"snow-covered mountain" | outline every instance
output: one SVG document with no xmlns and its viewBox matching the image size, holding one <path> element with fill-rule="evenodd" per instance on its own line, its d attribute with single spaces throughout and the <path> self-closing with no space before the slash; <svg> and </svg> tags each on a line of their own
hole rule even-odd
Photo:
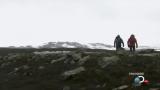
<svg viewBox="0 0 160 90">
<path fill-rule="evenodd" d="M 102 43 L 85 43 L 81 44 L 83 43 L 73 42 L 49 42 L 44 44 L 38 47 L 41 48 L 82 48 L 97 49 L 102 49 L 111 50 L 115 50 L 115 47 L 114 49 L 113 45 L 106 44 Z M 158 47 L 143 46 L 140 46 L 136 49 L 140 50 L 149 49 L 155 49 L 156 51 L 160 51 L 160 48 Z M 127 47 L 124 48 L 127 50 L 129 50 L 129 48 Z"/>
<path fill-rule="evenodd" d="M 93 49 L 104 49 L 113 50 L 115 48 L 111 45 L 109 45 L 101 43 L 89 43 L 85 44 L 88 48 Z"/>
<path fill-rule="evenodd" d="M 47 43 L 46 43 L 43 45 L 38 48 L 86 48 L 88 47 L 84 45 L 76 42 L 49 42 Z"/>
<path fill-rule="evenodd" d="M 101 43 L 89 43 L 83 44 L 76 42 L 50 42 L 46 43 L 38 48 L 82 48 L 97 49 L 106 49 L 110 50 L 114 49 L 112 45 L 109 45 Z"/>
<path fill-rule="evenodd" d="M 114 49 L 113 45 L 106 44 L 102 43 L 85 43 L 81 44 L 83 43 L 73 42 L 49 42 L 47 43 L 42 44 L 44 45 L 36 46 L 34 47 L 29 45 L 27 46 L 18 46 L 20 47 L 11 46 L 8 48 L 78 48 L 93 49 L 102 49 L 111 50 L 115 50 L 115 47 Z M 149 49 L 155 49 L 156 51 L 160 51 L 160 48 L 158 47 L 154 47 L 144 46 L 140 46 L 136 49 L 140 50 Z M 129 48 L 127 47 L 124 48 L 127 50 L 129 50 Z"/>
</svg>

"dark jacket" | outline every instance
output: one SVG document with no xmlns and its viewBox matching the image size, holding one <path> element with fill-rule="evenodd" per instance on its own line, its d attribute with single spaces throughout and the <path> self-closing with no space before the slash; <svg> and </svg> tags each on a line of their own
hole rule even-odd
<svg viewBox="0 0 160 90">
<path fill-rule="evenodd" d="M 123 47 L 124 47 L 124 43 L 122 39 L 120 38 L 122 37 L 116 37 L 114 41 L 114 47 L 119 48 L 120 48 L 123 43 Z"/>
</svg>

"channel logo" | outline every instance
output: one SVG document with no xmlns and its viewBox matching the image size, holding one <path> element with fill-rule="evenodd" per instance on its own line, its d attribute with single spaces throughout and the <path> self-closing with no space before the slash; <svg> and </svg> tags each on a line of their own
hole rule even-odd
<svg viewBox="0 0 160 90">
<path fill-rule="evenodd" d="M 145 80 L 145 77 L 143 76 L 136 76 L 133 81 L 133 85 L 135 86 L 148 85 L 149 84 L 149 80 Z"/>
</svg>

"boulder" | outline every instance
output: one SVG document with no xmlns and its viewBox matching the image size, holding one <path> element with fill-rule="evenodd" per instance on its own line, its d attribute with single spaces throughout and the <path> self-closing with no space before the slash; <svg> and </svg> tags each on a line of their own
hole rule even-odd
<svg viewBox="0 0 160 90">
<path fill-rule="evenodd" d="M 109 65 L 115 63 L 119 60 L 119 57 L 117 56 L 112 56 L 110 57 L 105 57 L 101 60 L 98 61 L 98 64 L 102 67 L 100 68 L 104 68 Z"/>
<path fill-rule="evenodd" d="M 111 89 L 114 90 L 125 90 L 130 86 L 126 85 L 123 85 L 117 88 Z"/>
<path fill-rule="evenodd" d="M 77 68 L 76 68 L 72 70 L 67 71 L 62 74 L 65 78 L 70 77 L 70 76 L 78 74 L 86 70 L 85 69 L 84 67 L 79 67 Z"/>
<path fill-rule="evenodd" d="M 82 58 L 78 61 L 79 66 L 80 65 L 83 65 L 90 57 L 91 56 L 87 56 Z"/>
<path fill-rule="evenodd" d="M 70 90 L 70 87 L 69 86 L 65 86 L 64 85 L 63 90 Z"/>
</svg>

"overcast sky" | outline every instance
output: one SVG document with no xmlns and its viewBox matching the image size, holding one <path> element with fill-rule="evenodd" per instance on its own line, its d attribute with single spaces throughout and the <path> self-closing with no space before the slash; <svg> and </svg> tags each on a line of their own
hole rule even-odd
<svg viewBox="0 0 160 90">
<path fill-rule="evenodd" d="M 93 42 L 97 42 L 109 44 L 113 44 L 114 39 L 117 34 L 120 34 L 123 39 L 126 42 L 130 35 L 134 33 L 140 45 L 153 46 L 160 45 L 160 0 L 0 0 L 0 46 L 11 46 L 16 45 L 14 46 L 27 45 L 39 45 L 51 41 L 74 41 L 84 43 Z"/>
</svg>

